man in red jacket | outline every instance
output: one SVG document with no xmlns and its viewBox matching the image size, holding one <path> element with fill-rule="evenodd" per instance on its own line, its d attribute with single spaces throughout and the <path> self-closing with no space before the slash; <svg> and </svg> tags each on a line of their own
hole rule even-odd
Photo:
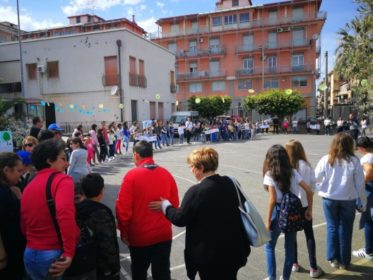
<svg viewBox="0 0 373 280">
<path fill-rule="evenodd" d="M 167 220 L 161 212 L 154 212 L 149 209 L 148 205 L 151 201 L 158 200 L 162 197 L 169 200 L 174 207 L 178 207 L 179 203 L 178 193 L 176 183 L 173 177 L 166 169 L 156 165 L 153 159 L 153 155 L 152 144 L 145 141 L 139 141 L 134 147 L 133 156 L 136 167 L 128 172 L 125 176 L 123 180 L 116 204 L 116 214 L 122 241 L 129 246 L 132 262 L 131 267 L 133 280 L 143 280 L 147 279 L 147 271 L 151 263 L 152 266 L 152 277 L 156 280 L 170 280 L 170 258 L 172 235 L 171 223 Z"/>
</svg>

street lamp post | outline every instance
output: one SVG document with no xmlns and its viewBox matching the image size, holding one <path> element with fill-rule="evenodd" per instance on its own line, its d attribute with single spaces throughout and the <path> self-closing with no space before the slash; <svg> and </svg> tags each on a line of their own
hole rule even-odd
<svg viewBox="0 0 373 280">
<path fill-rule="evenodd" d="M 24 98 L 25 96 L 25 87 L 24 80 L 23 63 L 22 44 L 21 32 L 20 25 L 19 5 L 19 0 L 17 0 L 17 11 L 18 29 L 18 38 L 19 44 L 20 62 L 20 69 L 21 87 L 21 97 Z"/>
</svg>

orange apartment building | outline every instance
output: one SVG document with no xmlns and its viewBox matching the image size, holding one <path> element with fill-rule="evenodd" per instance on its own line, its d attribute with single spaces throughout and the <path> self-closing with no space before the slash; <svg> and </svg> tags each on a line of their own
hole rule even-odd
<svg viewBox="0 0 373 280">
<path fill-rule="evenodd" d="M 255 94 L 269 88 L 292 88 L 300 91 L 306 99 L 307 107 L 300 115 L 314 115 L 316 110 L 316 90 L 315 81 L 320 75 L 320 33 L 326 18 L 326 13 L 320 11 L 321 0 L 294 0 L 254 6 L 251 0 L 220 0 L 216 2 L 216 8 L 214 12 L 185 15 L 158 19 L 159 31 L 151 36 L 153 40 L 176 54 L 176 74 L 178 110 L 187 110 L 187 100 L 192 96 L 206 96 L 215 95 L 232 97 L 232 114 L 242 114 L 242 99 L 250 94 Z"/>
</svg>

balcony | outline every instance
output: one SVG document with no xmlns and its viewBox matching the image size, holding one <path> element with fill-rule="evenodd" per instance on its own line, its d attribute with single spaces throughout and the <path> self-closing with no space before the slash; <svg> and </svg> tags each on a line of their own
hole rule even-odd
<svg viewBox="0 0 373 280">
<path fill-rule="evenodd" d="M 239 77 L 256 76 L 260 75 L 264 72 L 265 75 L 275 74 L 288 73 L 309 72 L 313 70 L 311 65 L 299 65 L 295 66 L 282 66 L 264 67 L 264 69 L 261 67 L 257 67 L 244 69 L 240 69 L 236 71 L 236 76 Z"/>
<path fill-rule="evenodd" d="M 276 19 L 271 18 L 258 20 L 254 20 L 247 22 L 216 26 L 206 27 L 202 27 L 190 29 L 181 29 L 169 31 L 161 32 L 156 32 L 148 34 L 149 39 L 159 39 L 173 37 L 207 33 L 234 30 L 246 29 L 257 28 L 261 28 L 269 26 L 277 26 L 283 25 L 301 22 L 313 21 L 318 20 L 325 20 L 327 15 L 326 11 L 321 11 L 316 14 L 312 15 L 303 14 L 303 17 L 279 17 Z"/>
<path fill-rule="evenodd" d="M 280 41 L 272 42 L 265 44 L 264 45 L 264 50 L 274 50 L 278 49 L 295 48 L 310 47 L 312 42 L 310 39 L 304 38 L 306 39 L 295 39 L 287 41 Z M 249 52 L 254 52 L 259 51 L 263 48 L 263 44 L 253 44 L 249 45 L 244 45 L 236 47 L 236 54 L 246 54 Z"/>
<path fill-rule="evenodd" d="M 142 75 L 135 74 L 133 73 L 129 73 L 129 85 L 132 86 L 144 88 L 148 87 L 147 86 L 147 80 L 146 76 Z"/>
<path fill-rule="evenodd" d="M 105 73 L 102 77 L 102 82 L 103 86 L 111 86 L 118 85 L 119 78 L 117 74 L 111 74 L 105 75 Z"/>
<path fill-rule="evenodd" d="M 226 48 L 224 47 L 216 46 L 206 49 L 202 49 L 192 48 L 188 50 L 185 51 L 183 50 L 177 52 L 176 55 L 177 58 L 188 58 L 195 57 L 208 56 L 225 55 L 226 51 Z"/>
<path fill-rule="evenodd" d="M 177 91 L 177 85 L 175 83 L 171 83 L 170 86 L 170 92 L 172 93 L 176 93 Z"/>
<path fill-rule="evenodd" d="M 222 78 L 226 77 L 226 72 L 224 71 L 194 71 L 196 72 L 182 73 L 177 74 L 177 79 L 178 81 L 195 80 L 201 80 L 217 78 Z"/>
</svg>

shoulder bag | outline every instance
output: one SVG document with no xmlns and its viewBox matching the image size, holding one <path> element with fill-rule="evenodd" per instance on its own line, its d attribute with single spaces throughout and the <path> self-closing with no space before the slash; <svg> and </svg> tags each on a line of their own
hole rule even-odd
<svg viewBox="0 0 373 280">
<path fill-rule="evenodd" d="M 240 212 L 243 226 L 245 230 L 250 246 L 259 247 L 263 245 L 270 240 L 270 236 L 268 231 L 266 230 L 265 225 L 259 213 L 253 204 L 247 196 L 243 191 L 238 181 L 232 177 L 228 177 L 233 181 L 237 195 L 239 203 L 238 208 Z"/>
</svg>

